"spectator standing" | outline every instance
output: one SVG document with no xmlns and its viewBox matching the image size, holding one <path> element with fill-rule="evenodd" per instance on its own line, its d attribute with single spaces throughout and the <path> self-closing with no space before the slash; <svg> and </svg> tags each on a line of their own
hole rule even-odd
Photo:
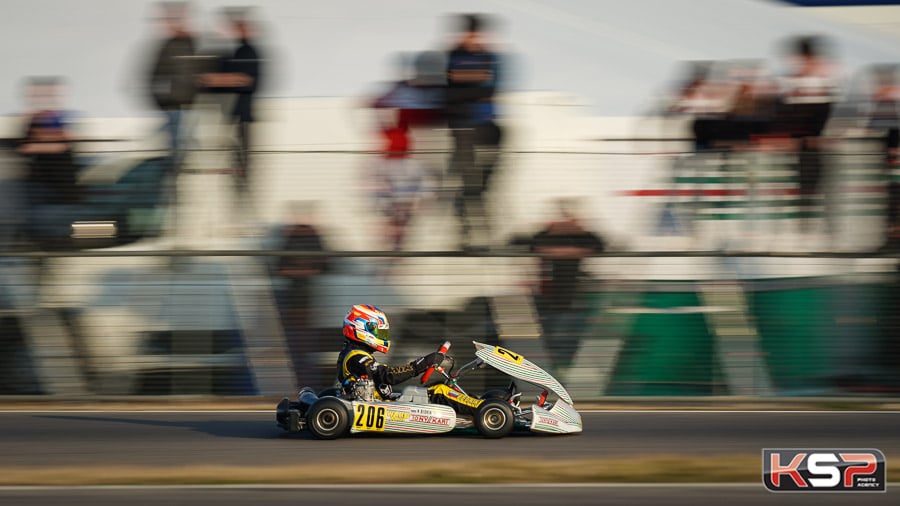
<svg viewBox="0 0 900 506">
<path fill-rule="evenodd" d="M 153 61 L 150 77 L 149 87 L 153 101 L 166 116 L 165 129 L 169 138 L 169 149 L 173 168 L 176 172 L 180 167 L 183 157 L 181 141 L 185 114 L 193 103 L 196 92 L 196 45 L 188 24 L 188 5 L 183 2 L 166 2 L 158 5 L 164 38 L 160 44 Z"/>
<path fill-rule="evenodd" d="M 461 179 L 461 190 L 455 200 L 455 208 L 461 224 L 462 243 L 464 247 L 470 246 L 474 229 L 481 228 L 487 236 L 488 219 L 484 203 L 484 195 L 487 190 L 497 162 L 502 136 L 501 130 L 495 121 L 495 97 L 499 83 L 500 63 L 498 55 L 491 50 L 487 38 L 487 19 L 482 15 L 469 14 L 459 17 L 460 33 L 456 46 L 449 52 L 447 60 L 447 108 L 449 124 L 453 135 L 453 148 L 450 166 L 452 176 Z"/>
<path fill-rule="evenodd" d="M 798 157 L 796 168 L 799 185 L 801 216 L 810 217 L 815 203 L 821 198 L 824 167 L 823 152 L 823 133 L 831 113 L 832 105 L 835 101 L 838 88 L 835 67 L 826 54 L 823 41 L 820 37 L 806 36 L 794 40 L 790 51 L 792 70 L 783 82 L 780 110 L 776 117 L 776 130 L 794 139 Z"/>
<path fill-rule="evenodd" d="M 68 131 L 68 115 L 62 108 L 62 79 L 54 77 L 32 78 L 28 84 L 27 99 L 30 107 L 25 120 L 27 128 L 18 144 L 18 153 L 24 157 L 26 165 L 25 190 L 28 235 L 46 244 L 65 242 L 69 236 L 73 207 L 78 204 L 82 196 L 77 182 L 79 169 L 75 159 L 72 141 Z"/>
<path fill-rule="evenodd" d="M 869 102 L 869 129 L 882 137 L 885 170 L 887 174 L 886 236 L 882 248 L 886 251 L 900 251 L 900 85 L 897 81 L 897 68 L 891 64 L 877 67 L 873 74 L 874 83 Z"/>
<path fill-rule="evenodd" d="M 201 74 L 198 79 L 201 86 L 211 91 L 233 95 L 233 104 L 229 115 L 236 132 L 236 142 L 234 152 L 234 166 L 236 187 L 240 196 L 245 196 L 248 189 L 250 162 L 251 126 L 255 120 L 253 109 L 254 96 L 259 88 L 262 61 L 254 42 L 256 33 L 248 9 L 226 9 L 224 15 L 228 33 L 236 45 L 233 54 L 222 59 L 220 68 L 215 72 Z"/>
<path fill-rule="evenodd" d="M 373 195 L 376 207 L 385 220 L 385 231 L 393 251 L 401 251 L 405 243 L 408 228 L 422 201 L 429 187 L 428 181 L 422 164 L 411 156 L 409 149 L 409 130 L 396 126 L 382 130 L 385 143 L 382 154 L 375 163 L 370 174 L 374 182 Z"/>
<path fill-rule="evenodd" d="M 560 373 L 570 366 L 583 338 L 587 320 L 587 309 L 581 295 L 583 281 L 586 277 L 581 268 L 584 259 L 605 249 L 605 242 L 601 237 L 585 228 L 577 208 L 577 201 L 570 199 L 563 199 L 557 202 L 559 218 L 546 224 L 544 228 L 531 238 L 531 250 L 540 255 L 540 283 L 536 300 L 536 304 L 542 325 L 545 345 L 553 366 Z"/>
<path fill-rule="evenodd" d="M 400 251 L 404 246 L 409 225 L 432 186 L 431 179 L 438 174 L 427 166 L 427 159 L 423 160 L 422 154 L 413 154 L 418 142 L 424 139 L 426 144 L 430 141 L 428 132 L 441 124 L 444 118 L 444 102 L 445 88 L 439 73 L 435 73 L 435 64 L 440 61 L 440 55 L 433 52 L 424 52 L 415 56 L 413 63 L 413 74 L 411 78 L 397 81 L 371 105 L 379 112 L 380 123 L 379 127 L 383 143 L 380 156 L 371 168 L 371 174 L 375 183 L 373 191 L 378 211 L 385 217 L 386 232 L 393 250 Z"/>
<path fill-rule="evenodd" d="M 723 79 L 714 75 L 712 62 L 691 62 L 688 77 L 679 87 L 668 108 L 669 113 L 688 115 L 692 117 L 691 128 L 694 135 L 694 148 L 697 153 L 715 149 L 720 135 L 725 129 L 727 111 L 732 107 L 733 93 L 729 84 Z"/>
<path fill-rule="evenodd" d="M 77 173 L 73 156 L 73 149 L 68 131 L 66 114 L 61 108 L 60 99 L 62 82 L 58 77 L 32 78 L 28 85 L 29 110 L 26 130 L 19 145 L 19 152 L 28 159 L 27 181 L 29 188 L 29 195 L 32 203 L 51 203 L 55 204 L 75 202 L 79 197 L 76 187 Z"/>
<path fill-rule="evenodd" d="M 323 368 L 312 361 L 318 351 L 323 351 L 322 342 L 313 324 L 313 284 L 315 278 L 328 270 L 329 259 L 318 256 L 283 256 L 278 258 L 274 266 L 274 274 L 278 281 L 276 292 L 284 332 L 296 377 L 298 386 L 319 384 L 332 376 L 332 367 Z M 326 251 L 325 241 L 314 223 L 312 203 L 292 203 L 287 222 L 279 228 L 278 246 L 282 251 L 320 253 Z"/>
</svg>

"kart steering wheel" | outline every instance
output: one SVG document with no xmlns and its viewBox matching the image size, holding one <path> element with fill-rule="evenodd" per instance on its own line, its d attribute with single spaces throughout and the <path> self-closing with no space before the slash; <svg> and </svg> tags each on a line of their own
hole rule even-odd
<svg viewBox="0 0 900 506">
<path fill-rule="evenodd" d="M 427 382 L 434 370 L 436 366 L 430 366 L 424 373 L 421 378 L 421 383 L 423 384 L 427 383 Z M 450 349 L 451 345 L 450 341 L 445 341 L 442 345 L 437 351 L 442 354 L 446 354 L 449 349 Z"/>
</svg>

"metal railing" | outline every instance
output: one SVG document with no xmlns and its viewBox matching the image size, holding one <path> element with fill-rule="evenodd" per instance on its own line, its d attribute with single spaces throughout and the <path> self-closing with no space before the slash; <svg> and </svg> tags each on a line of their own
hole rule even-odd
<svg viewBox="0 0 900 506">
<path fill-rule="evenodd" d="M 824 187 L 812 215 L 800 215 L 792 154 L 757 152 L 655 154 L 513 151 L 505 153 L 492 185 L 486 231 L 477 247 L 459 249 L 454 203 L 458 183 L 441 169 L 448 153 L 439 149 L 415 154 L 432 181 L 399 249 L 390 251 L 388 213 L 379 205 L 386 197 L 365 185 L 382 159 L 377 153 L 353 151 L 255 152 L 255 183 L 251 193 L 235 199 L 222 149 L 191 152 L 177 181 L 161 170 L 158 179 L 126 178 L 138 165 L 87 188 L 87 203 L 105 211 L 123 240 L 42 244 L 29 237 L 30 209 L 4 214 L 0 268 L 0 395 L 283 395 L 303 385 L 326 387 L 333 379 L 343 314 L 352 303 L 367 302 L 382 306 L 390 314 L 395 345 L 387 361 L 409 360 L 449 338 L 454 342 L 453 354 L 467 358 L 471 339 L 499 343 L 522 353 L 558 376 L 577 400 L 666 396 L 846 396 L 895 395 L 900 389 L 900 355 L 892 337 L 900 325 L 896 250 L 876 251 L 884 240 L 888 187 L 897 177 L 880 165 L 880 153 L 860 143 L 848 143 L 828 152 Z M 607 238 L 608 251 L 584 254 L 576 276 L 548 283 L 552 258 L 508 240 L 516 234 L 532 236 L 538 223 L 554 220 L 552 201 L 580 195 L 583 225 Z M 302 216 L 318 227 L 327 244 L 315 251 L 292 249 L 284 241 L 282 224 L 303 222 L 284 212 L 297 200 L 317 201 L 318 209 Z M 77 216 L 70 209 L 40 217 L 58 221 L 65 238 Z M 308 272 L 293 277 L 278 268 L 287 258 L 299 261 Z M 574 293 L 564 304 L 555 303 L 547 287 Z M 487 374 L 471 379 L 487 388 L 501 379 Z M 12 194 L 11 177 L 4 172 L 0 187 Z M 152 189 L 158 200 L 139 199 Z"/>
<path fill-rule="evenodd" d="M 893 338 L 900 323 L 895 315 L 900 289 L 896 258 L 837 254 L 819 256 L 696 252 L 601 254 L 583 260 L 583 275 L 564 286 L 576 294 L 566 306 L 554 305 L 552 297 L 541 290 L 541 257 L 528 253 L 293 252 L 270 251 L 62 252 L 5 253 L 0 267 L 4 354 L 0 366 L 4 394 L 123 395 L 277 395 L 307 384 L 324 388 L 333 380 L 335 358 L 341 342 L 340 323 L 348 305 L 365 301 L 383 307 L 391 317 L 394 346 L 387 362 L 409 360 L 450 338 L 455 356 L 468 357 L 470 340 L 498 343 L 522 353 L 559 376 L 579 401 L 621 396 L 815 396 L 894 395 L 900 385 L 896 370 L 900 356 Z M 277 273 L 278 258 L 327 259 L 329 268 L 298 281 Z M 488 388 L 501 379 L 488 375 L 471 380 Z"/>
</svg>

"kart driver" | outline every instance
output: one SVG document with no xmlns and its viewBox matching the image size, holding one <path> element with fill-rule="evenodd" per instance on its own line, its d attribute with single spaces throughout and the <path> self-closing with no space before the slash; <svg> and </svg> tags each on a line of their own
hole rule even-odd
<svg viewBox="0 0 900 506">
<path fill-rule="evenodd" d="M 387 353 L 390 347 L 388 320 L 384 312 L 371 304 L 359 304 L 352 307 L 345 317 L 343 324 L 344 345 L 338 357 L 337 366 L 338 379 L 344 396 L 350 398 L 358 397 L 355 385 L 362 379 L 370 379 L 374 387 L 374 399 L 391 400 L 392 386 L 424 373 L 431 367 L 440 365 L 445 357 L 443 353 L 435 352 L 419 358 L 405 365 L 391 366 L 377 362 L 373 356 L 373 352 Z"/>
</svg>

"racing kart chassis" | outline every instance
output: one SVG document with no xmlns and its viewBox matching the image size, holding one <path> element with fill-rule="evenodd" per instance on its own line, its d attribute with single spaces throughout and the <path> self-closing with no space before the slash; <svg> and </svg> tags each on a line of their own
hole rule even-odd
<svg viewBox="0 0 900 506">
<path fill-rule="evenodd" d="M 439 367 L 429 369 L 422 377 L 422 384 L 426 383 L 433 370 L 439 371 L 444 381 L 428 386 L 405 386 L 399 395 L 389 400 L 361 400 L 344 398 L 336 387 L 317 393 L 309 387 L 302 388 L 296 399 L 283 398 L 276 408 L 276 424 L 288 432 L 310 431 L 318 439 L 334 439 L 349 434 L 368 432 L 383 433 L 432 434 L 449 432 L 455 429 L 475 428 L 485 438 L 500 438 L 508 435 L 514 430 L 529 430 L 533 432 L 562 434 L 582 432 L 582 421 L 567 391 L 555 378 L 520 355 L 500 347 L 475 342 L 476 358 L 463 366 L 455 373 Z M 468 395 L 458 383 L 458 379 L 466 373 L 489 365 L 512 377 L 506 390 L 490 390 L 476 398 Z M 544 389 L 531 407 L 523 408 L 515 380 L 528 382 Z M 548 398 L 551 392 L 557 397 L 552 403 Z M 446 351 L 451 344 L 445 343 L 441 350 Z"/>
</svg>

